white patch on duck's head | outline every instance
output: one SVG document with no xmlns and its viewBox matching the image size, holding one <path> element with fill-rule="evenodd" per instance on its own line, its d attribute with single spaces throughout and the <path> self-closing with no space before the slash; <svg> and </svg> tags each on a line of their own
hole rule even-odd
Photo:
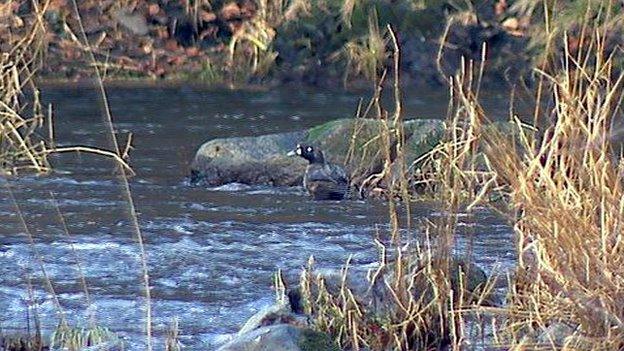
<svg viewBox="0 0 624 351">
<path fill-rule="evenodd" d="M 313 151 L 312 147 L 308 146 L 306 150 L 309 154 L 310 153 Z"/>
<path fill-rule="evenodd" d="M 300 156 L 302 155 L 302 149 L 299 145 L 296 149 L 296 154 Z"/>
</svg>

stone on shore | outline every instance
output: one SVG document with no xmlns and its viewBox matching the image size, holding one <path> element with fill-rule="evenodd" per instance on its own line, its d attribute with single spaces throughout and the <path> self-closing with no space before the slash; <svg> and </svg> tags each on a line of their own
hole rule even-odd
<svg viewBox="0 0 624 351">
<path fill-rule="evenodd" d="M 307 328 L 302 328 L 287 324 L 278 324 L 269 326 L 262 327 L 238 336 L 234 339 L 221 347 L 216 351 L 338 351 L 340 350 L 330 338 L 326 334 Z"/>
<path fill-rule="evenodd" d="M 145 18 L 142 14 L 137 13 L 133 13 L 127 9 L 121 9 L 116 11 L 114 15 L 115 20 L 122 26 L 127 29 L 131 32 L 137 35 L 143 36 L 149 34 L 149 28 L 147 22 Z"/>
<path fill-rule="evenodd" d="M 327 334 L 311 329 L 308 322 L 307 316 L 293 313 L 290 304 L 286 302 L 273 305 L 263 309 L 258 312 L 248 320 L 231 341 L 220 347 L 217 351 L 339 351 L 339 349 Z"/>
</svg>

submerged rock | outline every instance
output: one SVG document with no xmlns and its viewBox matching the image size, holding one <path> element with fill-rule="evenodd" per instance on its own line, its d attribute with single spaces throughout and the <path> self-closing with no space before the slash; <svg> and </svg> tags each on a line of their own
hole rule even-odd
<svg viewBox="0 0 624 351">
<path fill-rule="evenodd" d="M 546 347 L 551 347 L 554 349 L 564 348 L 564 347 L 569 341 L 573 341 L 572 337 L 575 333 L 576 328 L 570 325 L 566 324 L 562 322 L 558 322 L 548 326 L 537 338 L 537 343 L 543 345 Z"/>
<path fill-rule="evenodd" d="M 338 351 L 340 350 L 330 338 L 327 334 L 307 328 L 302 328 L 286 324 L 277 324 L 269 326 L 262 327 L 246 333 L 239 335 L 234 339 L 221 347 L 216 351 Z"/>
<path fill-rule="evenodd" d="M 382 130 L 388 130 L 381 121 L 369 119 L 338 119 L 304 131 L 266 135 L 254 137 L 242 137 L 215 139 L 204 143 L 197 152 L 191 166 L 191 182 L 212 186 L 217 186 L 233 182 L 252 184 L 292 186 L 301 184 L 306 162 L 299 158 L 287 157 L 286 153 L 291 150 L 299 143 L 309 143 L 323 148 L 327 161 L 345 166 L 356 182 L 371 174 L 380 170 L 383 164 L 381 139 L 377 137 Z M 410 120 L 403 123 L 406 142 L 406 160 L 408 164 L 432 149 L 442 136 L 443 125 L 441 120 Z"/>
<path fill-rule="evenodd" d="M 309 328 L 308 316 L 294 313 L 289 302 L 272 305 L 263 309 L 250 318 L 231 341 L 220 347 L 217 351 L 338 351 L 339 349 L 327 334 Z"/>
<path fill-rule="evenodd" d="M 277 324 L 287 324 L 297 326 L 307 326 L 308 324 L 306 316 L 294 314 L 289 302 L 283 304 L 277 303 L 261 310 L 248 319 L 241 329 L 239 330 L 238 335 L 241 335 L 262 327 Z"/>
<path fill-rule="evenodd" d="M 226 344 L 220 347 L 217 351 L 301 351 L 296 342 L 300 336 L 300 332 L 299 328 L 286 324 L 278 324 L 259 328 L 254 330 L 237 336 L 232 340 Z"/>
</svg>

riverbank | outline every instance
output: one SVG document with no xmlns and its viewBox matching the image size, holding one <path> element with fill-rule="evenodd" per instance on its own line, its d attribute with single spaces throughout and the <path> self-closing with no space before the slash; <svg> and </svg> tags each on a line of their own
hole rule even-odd
<svg viewBox="0 0 624 351">
<path fill-rule="evenodd" d="M 6 52 L 36 19 L 35 13 L 43 11 L 45 29 L 40 43 L 44 48 L 39 77 L 47 80 L 78 81 L 92 76 L 91 59 L 86 52 L 92 51 L 105 79 L 135 81 L 186 81 L 229 86 L 244 84 L 269 84 L 293 82 L 324 86 L 365 86 L 389 64 L 390 54 L 386 25 L 390 24 L 396 33 L 402 50 L 401 68 L 404 82 L 439 83 L 461 66 L 461 57 L 478 61 L 486 56 L 488 63 L 487 73 L 492 79 L 515 81 L 530 78 L 532 68 L 543 66 L 541 57 L 560 48 L 545 48 L 543 12 L 538 7 L 495 0 L 481 2 L 477 5 L 458 5 L 444 1 L 428 1 L 418 4 L 408 1 L 349 1 L 325 0 L 312 3 L 301 1 L 206 1 L 184 2 L 139 0 L 117 2 L 77 1 L 79 18 L 71 0 L 53 0 L 32 3 L 28 1 L 12 1 L 0 9 L 0 26 L 1 50 Z M 569 28 L 569 39 L 579 41 L 576 32 L 586 12 L 583 8 L 564 8 L 555 35 L 561 35 L 561 30 Z M 485 42 L 488 54 L 483 55 L 482 46 Z"/>
</svg>

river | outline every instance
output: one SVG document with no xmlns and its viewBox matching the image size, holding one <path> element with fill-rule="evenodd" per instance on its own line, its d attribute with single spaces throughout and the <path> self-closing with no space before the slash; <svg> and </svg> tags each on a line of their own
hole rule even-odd
<svg viewBox="0 0 624 351">
<path fill-rule="evenodd" d="M 178 317 L 182 342 L 188 350 L 213 349 L 215 344 L 226 339 L 254 312 L 273 301 L 272 276 L 279 269 L 294 277 L 312 254 L 320 268 L 339 268 L 351 253 L 357 266 L 373 263 L 377 256 L 372 240 L 376 231 L 387 226 L 387 208 L 383 203 L 362 201 L 312 202 L 301 188 L 253 187 L 233 184 L 212 189 L 190 186 L 186 178 L 195 151 L 204 141 L 219 137 L 255 135 L 303 129 L 332 119 L 352 116 L 363 93 L 295 88 L 264 90 L 216 90 L 180 85 L 164 87 L 110 87 L 107 92 L 122 146 L 131 131 L 134 139 L 129 161 L 138 175 L 130 178 L 130 186 L 145 243 L 151 282 L 154 333 L 157 349 L 161 349 L 167 324 Z M 111 160 L 84 152 L 52 157 L 56 172 L 43 176 L 27 175 L 5 181 L 0 189 L 0 310 L 0 328 L 4 331 L 25 331 L 27 317 L 37 313 L 47 334 L 53 330 L 62 312 L 73 324 L 85 326 L 91 320 L 122 335 L 129 351 L 144 349 L 144 301 L 139 248 L 135 240 L 122 187 Z M 97 91 L 83 86 L 50 86 L 42 89 L 45 101 L 54 103 L 56 144 L 110 148 Z M 511 231 L 502 220 L 483 208 L 461 222 L 462 232 L 475 234 L 459 236 L 459 248 L 470 246 L 478 264 L 489 272 L 496 266 L 513 267 L 514 259 Z M 446 114 L 447 94 L 444 89 L 407 89 L 404 96 L 406 116 L 417 118 L 441 118 Z M 507 115 L 507 95 L 492 90 L 485 104 L 488 111 L 501 116 Z M 414 220 L 418 221 L 431 216 L 442 215 L 427 203 L 415 205 Z M 61 311 L 46 288 L 40 262 L 50 279 L 61 305 Z M 31 245 L 11 197 L 15 198 L 36 245 Z M 90 292 L 88 303 L 81 286 L 81 269 Z M 66 233 L 57 212 L 57 205 L 68 228 Z"/>
</svg>

